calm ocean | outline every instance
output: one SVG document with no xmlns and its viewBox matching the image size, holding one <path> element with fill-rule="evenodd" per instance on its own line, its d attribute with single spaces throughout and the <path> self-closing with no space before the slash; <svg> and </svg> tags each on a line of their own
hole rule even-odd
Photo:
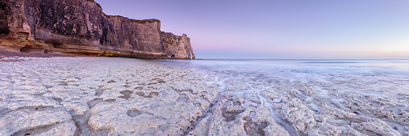
<svg viewBox="0 0 409 136">
<path fill-rule="evenodd" d="M 409 60 L 364 60 L 342 59 L 283 59 L 261 60 L 234 60 L 212 59 L 202 60 L 154 60 L 154 61 L 166 64 L 177 65 L 199 68 L 213 71 L 218 72 L 228 71 L 235 72 L 239 72 L 259 74 L 271 74 L 284 73 L 289 75 L 298 74 L 305 74 L 307 73 L 341 75 L 345 74 L 362 75 L 383 75 L 387 74 L 398 75 L 404 75 L 409 76 Z"/>
<path fill-rule="evenodd" d="M 237 80 L 247 80 L 249 79 L 262 81 L 270 83 L 273 82 L 296 82 L 308 84 L 316 81 L 333 84 L 345 83 L 358 84 L 369 89 L 373 89 L 377 90 L 388 89 L 389 93 L 372 93 L 369 95 L 382 95 L 380 96 L 402 93 L 409 93 L 409 60 L 357 60 L 347 59 L 343 60 L 339 59 L 285 59 L 263 60 L 213 60 L 153 60 L 165 64 L 184 66 L 217 73 L 221 76 L 228 78 L 232 78 L 241 77 Z M 341 90 L 342 91 L 358 91 L 354 89 Z M 394 90 L 389 89 L 394 86 Z"/>
</svg>

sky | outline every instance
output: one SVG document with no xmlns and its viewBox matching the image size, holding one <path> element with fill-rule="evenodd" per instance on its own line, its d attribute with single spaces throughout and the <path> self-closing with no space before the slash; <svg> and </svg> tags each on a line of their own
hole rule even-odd
<svg viewBox="0 0 409 136">
<path fill-rule="evenodd" d="M 161 30 L 179 35 L 188 34 L 197 59 L 409 59 L 409 0 L 114 0 L 94 0 L 103 7 L 103 12 L 109 15 L 119 15 L 135 19 L 149 19 L 153 18 L 161 20 Z"/>
</svg>

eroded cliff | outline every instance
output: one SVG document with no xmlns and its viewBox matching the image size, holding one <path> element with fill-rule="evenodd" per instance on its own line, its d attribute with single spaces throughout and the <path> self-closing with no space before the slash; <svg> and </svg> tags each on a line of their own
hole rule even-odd
<svg viewBox="0 0 409 136">
<path fill-rule="evenodd" d="M 92 0 L 1 0 L 0 5 L 0 50 L 4 50 L 17 52 L 46 53 L 75 55 L 88 56 L 115 56 L 145 58 L 170 58 L 187 59 L 194 58 L 193 50 L 190 43 L 190 39 L 184 33 L 181 37 L 170 33 L 160 32 L 161 21 L 155 19 L 143 20 L 136 20 L 118 16 L 110 16 L 103 13 L 101 6 Z"/>
<path fill-rule="evenodd" d="M 162 44 L 164 45 L 165 51 L 166 54 L 168 58 L 185 58 L 186 56 L 189 58 L 195 58 L 195 56 L 193 52 L 193 50 L 190 43 L 190 38 L 188 38 L 186 34 L 184 34 L 181 36 L 177 36 L 171 33 L 167 33 L 163 32 L 161 33 L 162 37 Z"/>
</svg>

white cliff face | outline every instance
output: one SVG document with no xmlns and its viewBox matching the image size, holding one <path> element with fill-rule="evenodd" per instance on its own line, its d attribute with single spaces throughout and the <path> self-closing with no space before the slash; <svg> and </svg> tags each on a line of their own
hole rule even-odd
<svg viewBox="0 0 409 136">
<path fill-rule="evenodd" d="M 0 40 L 0 50 L 5 50 L 18 52 L 22 49 L 44 53 L 57 54 L 63 54 L 79 56 L 113 56 L 143 58 L 167 58 L 163 44 L 160 30 L 161 24 L 160 20 L 154 19 L 137 20 L 119 16 L 111 16 L 103 14 L 101 6 L 96 3 L 92 0 L 43 0 L 39 1 L 31 0 L 14 0 L 12 1 L 0 1 L 0 37 L 5 37 Z M 176 54 L 177 58 L 191 58 L 190 52 L 194 52 L 186 35 L 180 37 L 182 48 L 178 48 Z M 3 43 L 14 43 L 12 46 Z"/>
<path fill-rule="evenodd" d="M 190 38 L 188 38 L 186 34 L 184 34 L 181 36 L 177 36 L 171 33 L 168 33 L 162 32 L 162 43 L 165 49 L 165 52 L 168 58 L 187 59 L 195 59 L 195 55 L 194 55 L 192 47 L 190 42 Z"/>
</svg>

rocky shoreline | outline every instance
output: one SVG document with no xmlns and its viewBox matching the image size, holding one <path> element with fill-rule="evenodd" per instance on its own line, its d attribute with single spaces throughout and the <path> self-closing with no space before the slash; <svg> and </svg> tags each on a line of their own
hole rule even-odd
<svg viewBox="0 0 409 136">
<path fill-rule="evenodd" d="M 283 80 L 265 80 L 261 77 L 252 77 L 243 73 L 231 73 L 215 72 L 187 67 L 163 64 L 146 60 L 123 58 L 91 57 L 53 57 L 49 58 L 27 57 L 17 57 L 20 61 L 0 61 L 0 91 L 0 135 L 71 135 L 75 136 L 104 135 L 281 135 L 389 135 L 394 136 L 409 135 L 407 104 L 408 98 L 404 93 L 398 99 L 390 98 L 379 99 L 362 93 L 344 92 L 332 89 L 340 86 L 347 90 L 351 84 L 340 81 L 335 81 L 331 84 L 312 80 L 307 83 L 298 82 L 294 81 L 290 83 Z M 332 102 L 339 99 L 345 99 L 339 103 Z M 405 81 L 395 80 L 403 85 Z M 317 88 L 324 88 L 327 92 Z M 354 87 L 359 90 L 359 86 Z"/>
<path fill-rule="evenodd" d="M 170 66 L 142 60 L 122 58 L 110 58 L 100 57 L 94 58 L 84 57 L 64 57 L 40 58 L 32 57 L 28 58 L 18 57 L 25 61 L 9 62 L 0 61 L 0 78 L 1 82 L 0 105 L 0 135 L 124 135 L 180 135 L 184 134 L 195 121 L 203 115 L 205 110 L 216 96 L 216 89 L 206 89 L 206 85 L 201 82 L 204 73 L 197 72 L 175 66 Z"/>
</svg>

